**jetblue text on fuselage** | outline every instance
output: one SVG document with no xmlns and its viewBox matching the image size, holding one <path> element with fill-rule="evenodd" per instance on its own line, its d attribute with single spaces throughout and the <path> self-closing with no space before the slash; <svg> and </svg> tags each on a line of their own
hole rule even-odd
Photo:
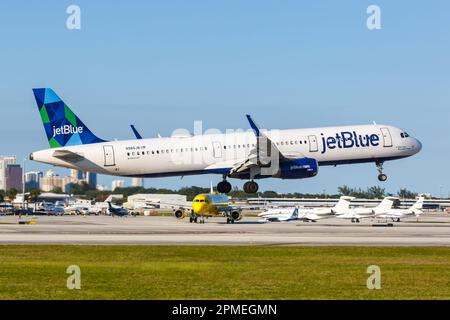
<svg viewBox="0 0 450 320">
<path fill-rule="evenodd" d="M 343 131 L 334 135 L 336 136 L 331 136 L 325 137 L 322 133 L 322 149 L 321 153 L 323 154 L 328 151 L 336 148 L 343 149 L 350 148 L 367 147 L 374 146 L 374 147 L 379 145 L 380 137 L 376 134 L 367 134 L 363 135 L 359 134 L 355 131 L 351 132 L 347 131 Z"/>
<path fill-rule="evenodd" d="M 75 133 L 81 134 L 83 131 L 83 127 L 75 127 L 71 125 L 63 125 L 65 126 L 57 127 L 53 126 L 53 137 L 63 134 L 63 135 L 70 134 L 77 134 Z"/>
</svg>

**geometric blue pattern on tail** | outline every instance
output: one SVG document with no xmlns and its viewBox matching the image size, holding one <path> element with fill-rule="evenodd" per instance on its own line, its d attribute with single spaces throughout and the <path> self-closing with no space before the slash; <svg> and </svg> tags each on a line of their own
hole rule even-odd
<svg viewBox="0 0 450 320">
<path fill-rule="evenodd" d="M 106 142 L 105 140 L 99 138 L 91 132 L 87 126 L 79 119 L 51 88 L 38 88 L 33 90 L 35 98 L 49 143 L 51 148 L 69 145 L 76 145 Z"/>
</svg>

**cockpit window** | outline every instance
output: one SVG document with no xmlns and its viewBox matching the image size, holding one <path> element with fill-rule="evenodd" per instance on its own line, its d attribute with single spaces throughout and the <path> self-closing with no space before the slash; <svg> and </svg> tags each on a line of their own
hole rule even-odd
<svg viewBox="0 0 450 320">
<path fill-rule="evenodd" d="M 409 134 L 405 132 L 402 132 L 401 135 L 402 138 L 408 138 L 409 136 Z"/>
</svg>

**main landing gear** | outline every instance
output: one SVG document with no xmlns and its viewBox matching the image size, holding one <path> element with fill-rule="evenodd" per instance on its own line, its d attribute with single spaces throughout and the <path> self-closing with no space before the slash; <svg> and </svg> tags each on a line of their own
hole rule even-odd
<svg viewBox="0 0 450 320">
<path fill-rule="evenodd" d="M 257 183 L 255 181 L 251 180 L 251 181 L 246 182 L 243 187 L 244 191 L 244 192 L 249 193 L 256 193 L 258 191 L 259 187 Z"/>
<path fill-rule="evenodd" d="M 218 193 L 228 194 L 231 191 L 232 187 L 230 183 L 224 179 L 224 180 L 218 183 L 217 188 Z"/>
<path fill-rule="evenodd" d="M 376 162 L 377 169 L 379 174 L 378 176 L 378 180 L 382 182 L 385 182 L 387 179 L 388 178 L 386 174 L 383 173 L 383 162 Z"/>
<path fill-rule="evenodd" d="M 200 218 L 200 220 L 198 216 L 191 216 L 190 219 L 190 223 L 197 223 L 199 222 L 201 224 L 205 224 L 205 218 L 203 217 Z"/>
</svg>

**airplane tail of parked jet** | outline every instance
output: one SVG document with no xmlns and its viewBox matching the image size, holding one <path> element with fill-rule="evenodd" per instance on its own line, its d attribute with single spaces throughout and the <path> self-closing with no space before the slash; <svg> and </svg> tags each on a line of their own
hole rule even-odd
<svg viewBox="0 0 450 320">
<path fill-rule="evenodd" d="M 410 209 L 414 214 L 418 216 L 419 215 L 423 213 L 422 209 L 423 209 L 424 198 L 425 199 L 423 196 L 419 196 L 419 199 L 412 205 Z"/>
<path fill-rule="evenodd" d="M 91 132 L 88 128 L 71 110 L 59 97 L 51 88 L 38 88 L 33 90 L 35 98 L 41 117 L 50 147 L 53 148 L 103 142 L 106 141 L 99 138 Z"/>
<path fill-rule="evenodd" d="M 387 196 L 389 197 L 385 197 L 378 206 L 374 208 L 374 211 L 377 212 L 383 213 L 391 209 L 394 204 L 394 201 L 398 198 Z"/>
<path fill-rule="evenodd" d="M 348 211 L 350 204 L 350 203 L 354 198 L 355 197 L 347 196 L 341 196 L 338 202 L 332 209 L 333 213 L 338 214 L 344 213 Z"/>
</svg>

